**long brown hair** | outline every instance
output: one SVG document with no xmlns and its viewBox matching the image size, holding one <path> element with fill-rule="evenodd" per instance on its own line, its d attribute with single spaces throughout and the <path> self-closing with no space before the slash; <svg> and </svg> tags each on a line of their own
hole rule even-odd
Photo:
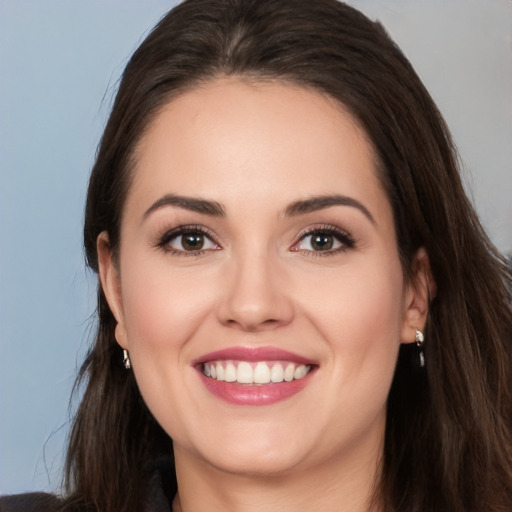
<svg viewBox="0 0 512 512">
<path fill-rule="evenodd" d="M 126 67 L 91 175 L 86 208 L 84 239 L 88 265 L 97 272 L 96 238 L 103 230 L 108 232 L 113 253 L 117 250 L 125 196 L 130 185 L 134 150 L 149 122 L 163 105 L 182 91 L 219 76 L 234 75 L 292 83 L 317 90 L 341 102 L 365 129 L 379 158 L 379 172 L 393 208 L 401 260 L 405 276 L 410 276 L 413 256 L 419 247 L 427 249 L 438 292 L 431 304 L 426 330 L 426 367 L 418 369 L 411 361 L 410 346 L 402 346 L 389 398 L 382 476 L 377 495 L 388 512 L 498 512 L 512 509 L 512 318 L 510 288 L 512 280 L 509 268 L 487 238 L 461 185 L 454 146 L 444 120 L 412 67 L 379 23 L 372 22 L 358 11 L 335 0 L 186 0 L 164 17 L 143 42 Z M 137 388 L 133 374 L 122 367 L 122 353 L 114 338 L 115 321 L 99 286 L 97 336 L 78 378 L 84 392 L 71 432 L 66 470 L 68 504 L 105 512 L 118 512 L 142 509 L 152 466 L 163 457 L 171 461 L 171 476 L 167 486 L 172 491 L 172 443 L 148 411 Z"/>
</svg>

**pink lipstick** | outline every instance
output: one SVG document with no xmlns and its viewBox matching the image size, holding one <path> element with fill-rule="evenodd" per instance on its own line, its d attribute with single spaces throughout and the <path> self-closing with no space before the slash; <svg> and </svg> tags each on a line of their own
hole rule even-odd
<svg viewBox="0 0 512 512">
<path fill-rule="evenodd" d="M 272 347 L 234 347 L 209 353 L 195 360 L 193 364 L 206 388 L 213 394 L 219 398 L 230 403 L 240 405 L 268 405 L 289 398 L 302 390 L 310 381 L 311 377 L 318 365 L 313 361 L 293 353 Z"/>
</svg>

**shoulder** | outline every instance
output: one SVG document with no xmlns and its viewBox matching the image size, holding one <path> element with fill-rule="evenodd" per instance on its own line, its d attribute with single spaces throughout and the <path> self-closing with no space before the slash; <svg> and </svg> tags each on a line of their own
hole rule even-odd
<svg viewBox="0 0 512 512">
<path fill-rule="evenodd" d="M 62 503 L 55 495 L 44 493 L 27 493 L 0 497 L 0 512 L 57 512 Z"/>
</svg>

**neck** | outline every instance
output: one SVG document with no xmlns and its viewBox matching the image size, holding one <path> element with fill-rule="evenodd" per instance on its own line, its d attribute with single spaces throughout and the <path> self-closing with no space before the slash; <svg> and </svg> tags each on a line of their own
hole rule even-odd
<svg viewBox="0 0 512 512">
<path fill-rule="evenodd" d="M 381 453 L 345 453 L 317 466 L 310 466 L 300 470 L 291 470 L 283 474 L 271 475 L 232 474 L 214 467 L 200 459 L 175 447 L 175 455 L 178 484 L 178 494 L 173 504 L 173 512 L 191 512 L 207 509 L 211 512 L 249 512 L 293 510 L 297 512 L 316 510 L 343 512 L 378 512 L 383 509 L 374 500 L 376 487 L 380 474 L 379 462 Z"/>
</svg>

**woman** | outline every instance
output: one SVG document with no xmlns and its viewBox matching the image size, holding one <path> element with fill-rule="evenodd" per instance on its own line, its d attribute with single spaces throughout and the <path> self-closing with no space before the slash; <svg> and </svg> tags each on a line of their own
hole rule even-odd
<svg viewBox="0 0 512 512">
<path fill-rule="evenodd" d="M 80 375 L 87 385 L 72 431 L 67 460 L 67 498 L 53 506 L 67 510 L 222 510 L 451 511 L 509 510 L 512 502 L 512 437 L 510 272 L 485 236 L 460 184 L 453 144 L 440 114 L 408 62 L 381 27 L 355 10 L 333 0 L 238 1 L 188 0 L 165 16 L 133 56 L 126 69 L 99 150 L 89 187 L 84 234 L 88 264 L 100 275 L 98 335 Z"/>
</svg>

